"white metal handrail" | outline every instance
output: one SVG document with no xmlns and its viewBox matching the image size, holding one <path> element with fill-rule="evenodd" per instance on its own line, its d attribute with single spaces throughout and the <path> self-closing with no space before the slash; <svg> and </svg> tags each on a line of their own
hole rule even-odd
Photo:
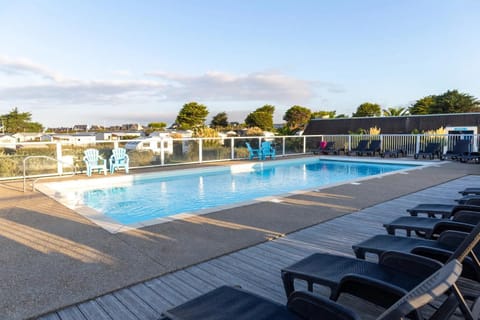
<svg viewBox="0 0 480 320">
<path fill-rule="evenodd" d="M 49 156 L 36 155 L 38 156 L 29 156 L 23 159 L 23 192 L 26 192 L 26 164 L 27 160 L 34 158 L 42 158 L 55 161 L 60 164 L 70 166 L 73 170 L 73 174 L 70 175 L 76 175 L 76 166 L 72 164 Z M 45 178 L 47 177 L 41 177 L 36 179 L 35 179 L 32 184 L 32 191 L 35 191 L 35 183 L 40 179 Z M 59 176 L 63 176 L 63 172 Z"/>
</svg>

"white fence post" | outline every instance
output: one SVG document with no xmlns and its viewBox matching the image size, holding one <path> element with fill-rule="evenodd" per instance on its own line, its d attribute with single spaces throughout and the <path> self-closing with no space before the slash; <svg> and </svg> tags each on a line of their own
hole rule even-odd
<svg viewBox="0 0 480 320">
<path fill-rule="evenodd" d="M 420 149 L 420 135 L 417 134 L 416 137 L 415 152 L 413 153 L 419 153 Z"/>
<path fill-rule="evenodd" d="M 201 163 L 203 160 L 203 138 L 199 138 L 198 140 L 200 141 L 198 141 L 199 147 L 199 162 Z"/>
<path fill-rule="evenodd" d="M 306 136 L 303 136 L 303 154 L 307 153 L 306 152 Z"/>
<path fill-rule="evenodd" d="M 351 150 L 351 135 L 349 135 L 348 138 L 348 150 L 346 151 L 350 152 Z"/>
<path fill-rule="evenodd" d="M 165 154 L 164 141 L 166 141 L 162 138 L 161 140 L 160 138 L 160 151 L 161 165 L 163 166 L 165 163 Z"/>
<path fill-rule="evenodd" d="M 285 148 L 286 150 L 285 145 L 286 139 L 284 135 L 282 138 L 282 155 L 285 156 Z"/>
<path fill-rule="evenodd" d="M 233 137 L 231 137 L 231 160 L 234 160 L 235 158 L 235 152 L 234 141 L 235 141 Z"/>
<path fill-rule="evenodd" d="M 63 173 L 63 168 L 62 157 L 63 159 L 62 150 L 62 146 L 60 142 L 57 142 L 56 144 L 56 148 L 57 166 L 57 173 L 60 175 L 64 174 Z"/>
</svg>

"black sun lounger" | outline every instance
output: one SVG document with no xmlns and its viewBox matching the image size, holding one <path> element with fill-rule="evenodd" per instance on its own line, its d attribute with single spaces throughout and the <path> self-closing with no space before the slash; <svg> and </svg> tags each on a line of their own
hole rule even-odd
<svg viewBox="0 0 480 320">
<path fill-rule="evenodd" d="M 282 269 L 282 278 L 287 297 L 294 291 L 295 280 L 303 280 L 307 282 L 309 291 L 313 291 L 313 284 L 330 287 L 330 298 L 336 300 L 343 293 L 350 293 L 381 306 L 387 306 L 413 287 L 423 279 L 437 270 L 441 264 L 437 261 L 424 257 L 408 253 L 394 252 L 384 252 L 380 257 L 379 264 L 360 259 L 323 253 L 317 253 L 309 256 L 286 268 Z M 454 252 L 450 253 L 446 261 L 457 259 L 462 262 L 471 251 L 480 241 L 480 223 L 475 228 L 462 242 Z M 466 298 L 475 300 L 478 296 L 478 290 L 466 290 L 462 287 L 462 292 Z M 465 307 L 462 297 L 459 302 Z"/>
<path fill-rule="evenodd" d="M 367 149 L 365 149 L 365 154 L 375 156 L 375 152 L 376 154 L 378 152 L 380 155 L 381 147 L 381 140 L 372 140 L 369 145 Z"/>
<path fill-rule="evenodd" d="M 470 195 L 464 195 L 462 198 L 454 200 L 459 204 L 480 206 L 480 195 L 476 195 L 472 194 Z"/>
<path fill-rule="evenodd" d="M 447 151 L 446 153 L 442 155 L 440 159 L 443 160 L 449 160 L 447 159 L 456 160 L 462 160 L 462 157 L 469 154 L 470 150 L 470 141 L 468 140 L 457 140 L 452 150 Z"/>
<path fill-rule="evenodd" d="M 282 269 L 282 278 L 287 298 L 294 290 L 294 279 L 300 279 L 307 282 L 309 291 L 313 291 L 313 284 L 329 287 L 330 291 L 330 299 L 337 300 L 342 293 L 351 293 L 371 302 L 383 307 L 388 307 L 401 296 L 410 290 L 440 267 L 441 263 L 435 260 L 410 254 L 398 252 L 387 252 L 381 255 L 378 263 L 357 259 L 351 257 L 320 253 L 313 254 L 288 267 Z M 371 290 L 364 284 L 356 284 L 356 277 L 371 280 L 375 285 L 371 284 Z"/>
<path fill-rule="evenodd" d="M 387 235 L 376 235 L 358 244 L 352 246 L 357 259 L 365 259 L 366 253 L 375 254 L 379 256 L 388 251 L 395 251 L 411 253 L 429 257 L 442 262 L 447 261 L 462 242 L 464 241 L 468 234 L 463 232 L 453 231 L 444 231 L 437 240 Z M 473 260 L 468 257 L 463 261 L 464 265 L 464 277 L 474 280 L 480 281 L 480 266 L 477 258 L 480 252 L 479 246 L 475 246 L 469 253 L 475 257 Z M 477 225 L 472 233 L 480 231 Z"/>
<path fill-rule="evenodd" d="M 414 159 L 418 159 L 421 155 L 424 159 L 425 158 L 428 156 L 430 160 L 434 159 L 435 155 L 439 155 L 440 157 L 440 152 L 441 144 L 439 143 L 428 143 L 425 148 L 424 150 L 418 151 L 420 152 L 414 154 Z"/>
<path fill-rule="evenodd" d="M 361 318 L 355 312 L 332 301 L 306 292 L 296 292 L 289 296 L 286 307 L 277 303 L 239 288 L 223 286 L 187 302 L 164 313 L 162 320 L 195 320 L 199 319 L 220 320 L 264 320 L 298 319 L 347 320 L 356 320 Z M 407 315 L 411 314 L 442 295 L 450 289 L 455 293 L 450 293 L 449 297 L 432 316 L 436 319 L 440 316 L 453 313 L 457 306 L 454 295 L 457 290 L 455 283 L 461 274 L 462 266 L 457 260 L 452 260 L 414 288 L 381 314 L 377 319 L 402 319 Z M 470 313 L 471 319 L 474 316 Z"/>
<path fill-rule="evenodd" d="M 362 155 L 366 150 L 368 146 L 369 142 L 369 140 L 360 140 L 356 148 L 352 148 L 348 153 L 349 156 L 351 152 L 352 153 L 355 152 L 357 156 L 358 155 Z"/>
<path fill-rule="evenodd" d="M 418 214 L 426 214 L 430 217 L 435 217 L 440 214 L 442 218 L 449 218 L 457 212 L 462 210 L 471 211 L 480 211 L 480 206 L 473 205 L 467 204 L 468 205 L 452 204 L 420 204 L 415 207 L 407 210 L 411 216 L 418 216 Z"/>
<path fill-rule="evenodd" d="M 323 154 L 325 155 L 330 154 L 334 154 L 334 155 L 338 154 L 338 151 L 335 146 L 335 141 L 328 141 L 323 148 L 321 146 L 316 150 L 313 151 L 314 154 Z"/>
<path fill-rule="evenodd" d="M 459 191 L 460 194 L 465 195 L 480 195 L 480 187 L 470 187 L 468 188 L 463 189 L 465 190 Z"/>
<path fill-rule="evenodd" d="M 461 210 L 454 213 L 451 219 L 436 219 L 424 217 L 408 216 L 398 218 L 389 223 L 384 224 L 388 234 L 395 235 L 395 230 L 405 230 L 407 236 L 411 236 L 411 232 L 414 231 L 419 236 L 424 237 L 429 239 L 436 238 L 444 231 L 449 230 L 453 230 L 465 232 L 471 232 L 475 226 L 480 222 L 480 212 L 466 211 Z"/>
</svg>

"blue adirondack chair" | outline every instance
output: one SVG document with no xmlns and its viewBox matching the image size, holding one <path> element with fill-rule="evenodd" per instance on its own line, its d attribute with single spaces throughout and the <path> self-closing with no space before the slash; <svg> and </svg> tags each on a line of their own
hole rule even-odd
<svg viewBox="0 0 480 320">
<path fill-rule="evenodd" d="M 109 159 L 109 163 L 110 173 L 113 174 L 115 170 L 120 168 L 124 168 L 126 173 L 128 174 L 129 170 L 129 157 L 127 153 L 125 148 L 116 148 L 112 150 L 112 154 Z"/>
<path fill-rule="evenodd" d="M 102 170 L 106 176 L 107 172 L 106 160 L 102 158 L 99 154 L 99 151 L 96 149 L 88 149 L 84 151 L 84 155 L 83 160 L 85 162 L 87 171 L 87 176 L 91 176 L 93 170 L 97 169 L 99 174 Z"/>
<path fill-rule="evenodd" d="M 249 159 L 251 160 L 255 157 L 259 158 L 260 160 L 261 156 L 260 149 L 256 149 L 252 148 L 249 142 L 247 142 L 245 143 L 249 152 Z"/>
<path fill-rule="evenodd" d="M 263 160 L 265 160 L 268 156 L 272 159 L 276 158 L 275 157 L 275 150 L 269 141 L 264 141 L 263 143 L 262 141 L 260 152 L 262 161 Z"/>
</svg>

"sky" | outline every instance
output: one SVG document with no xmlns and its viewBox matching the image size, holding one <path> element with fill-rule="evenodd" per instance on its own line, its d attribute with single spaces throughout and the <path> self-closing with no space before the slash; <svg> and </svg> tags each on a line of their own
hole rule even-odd
<svg viewBox="0 0 480 320">
<path fill-rule="evenodd" d="M 480 99 L 480 0 L 334 0 L 130 0 L 0 0 L 0 115 L 8 113 L 16 106 L 20 112 L 30 112 L 33 120 L 47 127 L 72 126 L 76 124 L 114 125 L 128 123 L 173 122 L 184 104 L 194 101 L 208 106 L 209 118 L 220 112 L 226 112 L 230 121 L 243 122 L 247 114 L 266 104 L 275 105 L 274 121 L 280 124 L 286 110 L 296 104 L 315 110 L 336 110 L 337 114 L 351 114 L 363 102 L 379 103 L 382 107 L 407 107 L 422 97 L 455 89 Z"/>
</svg>

